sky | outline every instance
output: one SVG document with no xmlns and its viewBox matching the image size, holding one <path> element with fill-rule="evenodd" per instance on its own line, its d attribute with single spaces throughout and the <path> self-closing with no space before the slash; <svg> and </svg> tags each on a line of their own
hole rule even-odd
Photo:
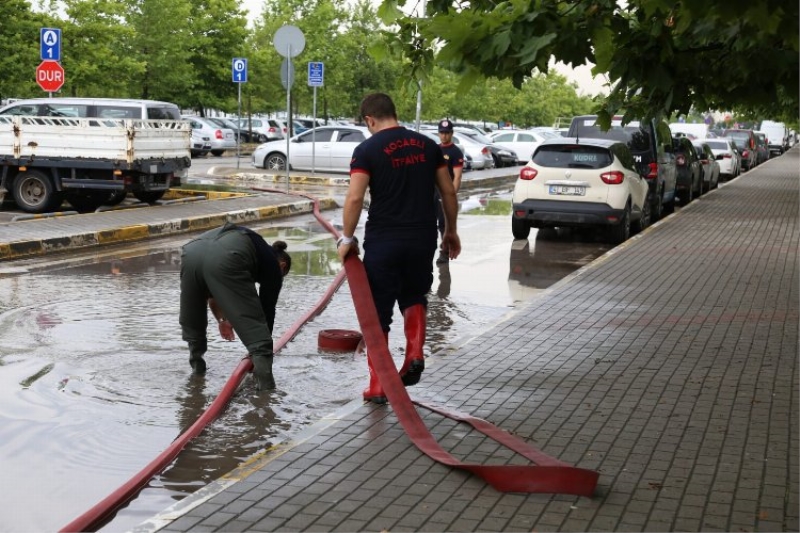
<svg viewBox="0 0 800 533">
<path fill-rule="evenodd" d="M 551 68 L 565 76 L 568 80 L 576 82 L 578 86 L 578 94 L 586 96 L 593 96 L 600 93 L 607 94 L 609 89 L 603 87 L 605 80 L 600 77 L 593 77 L 591 73 L 591 67 L 585 65 L 573 68 L 562 63 L 551 64 Z M 249 19 L 251 23 L 259 17 L 262 11 L 263 0 L 241 0 L 241 7 L 249 12 Z"/>
</svg>

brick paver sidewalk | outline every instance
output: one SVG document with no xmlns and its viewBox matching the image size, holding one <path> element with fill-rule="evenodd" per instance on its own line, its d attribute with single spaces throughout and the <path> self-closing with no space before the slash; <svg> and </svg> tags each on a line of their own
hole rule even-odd
<svg viewBox="0 0 800 533">
<path fill-rule="evenodd" d="M 439 465 L 422 455 L 402 432 L 390 406 L 362 405 L 256 460 L 137 529 L 175 531 L 798 531 L 798 526 L 798 197 L 800 193 L 800 148 L 796 148 L 693 203 L 550 289 L 500 324 L 433 363 L 411 395 L 479 417 L 528 440 L 553 457 L 601 473 L 595 498 L 497 493 L 477 477 Z M 463 426 L 427 413 L 424 419 L 445 448 L 466 461 L 502 464 L 519 459 Z"/>
</svg>

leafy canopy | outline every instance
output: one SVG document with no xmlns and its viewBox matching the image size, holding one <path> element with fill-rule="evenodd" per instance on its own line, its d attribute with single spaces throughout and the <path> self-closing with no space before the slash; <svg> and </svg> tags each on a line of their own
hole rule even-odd
<svg viewBox="0 0 800 533">
<path fill-rule="evenodd" d="M 798 2 L 782 0 L 705 0 L 677 2 L 673 0 L 630 0 L 623 3 L 616 0 L 427 0 L 424 14 L 404 0 L 384 0 L 379 11 L 384 21 L 398 30 L 385 33 L 410 61 L 409 76 L 424 78 L 435 63 L 446 64 L 451 70 L 467 77 L 484 76 L 510 79 L 518 88 L 534 71 L 547 72 L 551 57 L 574 66 L 592 63 L 594 74 L 606 73 L 611 83 L 609 94 L 597 102 L 599 114 L 607 121 L 611 115 L 624 112 L 626 119 L 689 113 L 690 109 L 729 109 L 796 122 L 798 105 Z M 424 51 L 436 50 L 435 56 Z"/>
</svg>

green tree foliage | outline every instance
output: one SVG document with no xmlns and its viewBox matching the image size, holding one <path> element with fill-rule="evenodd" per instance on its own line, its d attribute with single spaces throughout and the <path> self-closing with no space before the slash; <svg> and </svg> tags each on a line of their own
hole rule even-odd
<svg viewBox="0 0 800 533">
<path fill-rule="evenodd" d="M 577 95 L 575 86 L 569 83 L 564 76 L 556 73 L 538 74 L 524 79 L 519 88 L 514 87 L 510 80 L 493 78 L 479 79 L 461 93 L 455 90 L 460 81 L 458 75 L 442 67 L 434 67 L 431 74 L 423 85 L 423 108 L 422 119 L 426 121 L 437 121 L 444 117 L 468 120 L 483 120 L 489 123 L 510 123 L 520 127 L 551 126 L 558 117 L 572 116 L 589 112 L 593 106 L 592 99 Z M 415 102 L 401 101 L 398 105 L 398 114 L 408 121 L 415 116 Z"/>
<path fill-rule="evenodd" d="M 272 112 L 286 109 L 286 93 L 280 82 L 280 66 L 283 59 L 273 47 L 274 35 L 283 25 L 295 25 L 303 32 L 306 42 L 304 51 L 292 60 L 295 68 L 296 78 L 292 88 L 292 109 L 301 114 L 311 115 L 313 111 L 313 89 L 307 85 L 307 63 L 321 61 L 325 64 L 324 86 L 317 90 L 317 116 L 355 118 L 360 100 L 365 93 L 378 90 L 389 91 L 393 90 L 399 68 L 395 68 L 393 57 L 381 62 L 369 54 L 368 49 L 379 29 L 379 21 L 368 1 L 361 0 L 349 6 L 340 1 L 324 0 L 271 0 L 266 2 L 262 19 L 257 24 L 253 39 L 253 54 L 257 59 L 256 84 L 258 95 L 253 95 L 253 111 Z"/>
<path fill-rule="evenodd" d="M 384 21 L 398 29 L 386 35 L 394 38 L 392 46 L 410 60 L 410 75 L 416 77 L 430 72 L 435 60 L 420 53 L 420 48 L 437 51 L 436 60 L 462 75 L 462 83 L 484 76 L 510 79 L 518 88 L 534 71 L 547 72 L 551 57 L 573 66 L 594 63 L 594 74 L 606 73 L 613 84 L 609 95 L 597 103 L 603 117 L 624 111 L 627 118 L 688 113 L 693 105 L 700 109 L 737 109 L 765 112 L 771 105 L 773 114 L 796 117 L 798 105 L 798 2 L 781 0 L 709 0 L 690 2 L 655 0 L 630 0 L 623 5 L 615 0 L 472 0 L 467 3 L 456 0 L 428 0 L 424 17 L 402 12 L 406 0 L 384 0 L 380 10 Z"/>
<path fill-rule="evenodd" d="M 232 80 L 231 63 L 233 57 L 248 57 L 246 20 L 244 12 L 240 9 L 238 0 L 191 0 L 191 22 L 188 27 L 192 35 L 187 35 L 186 41 L 190 43 L 190 58 L 186 75 L 190 75 L 193 84 L 188 87 L 189 105 L 202 114 L 206 108 L 220 109 L 231 112 L 236 108 L 237 92 Z"/>
<path fill-rule="evenodd" d="M 68 20 L 58 24 L 62 27 L 63 44 L 62 48 L 63 64 L 67 74 L 63 93 L 73 96 L 88 97 L 102 95 L 108 97 L 129 97 L 134 77 L 144 71 L 145 61 L 133 52 L 130 44 L 134 37 L 133 28 L 119 23 L 126 13 L 126 5 L 115 0 L 64 0 Z"/>
<path fill-rule="evenodd" d="M 127 6 L 126 23 L 134 31 L 129 46 L 144 68 L 133 73 L 130 89 L 132 97 L 171 101 L 185 105 L 192 103 L 187 100 L 187 93 L 191 93 L 195 83 L 195 73 L 190 60 L 195 43 L 191 32 L 190 15 L 192 11 L 190 0 L 124 0 Z"/>
<path fill-rule="evenodd" d="M 0 99 L 11 97 L 20 97 L 43 96 L 44 94 L 35 82 L 35 68 L 40 63 L 39 48 L 39 32 L 41 27 L 46 27 L 47 18 L 32 11 L 30 3 L 26 0 L 1 0 L 0 5 L 0 51 L 0 71 L 4 73 L 0 78 Z"/>
</svg>

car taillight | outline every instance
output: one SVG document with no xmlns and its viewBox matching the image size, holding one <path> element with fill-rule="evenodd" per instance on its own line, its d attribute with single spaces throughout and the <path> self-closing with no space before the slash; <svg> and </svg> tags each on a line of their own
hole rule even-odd
<svg viewBox="0 0 800 533">
<path fill-rule="evenodd" d="M 656 162 L 652 162 L 648 164 L 648 173 L 646 177 L 650 179 L 653 179 L 658 177 L 658 165 Z"/>
<path fill-rule="evenodd" d="M 742 155 L 743 158 L 749 158 L 749 153 L 747 149 L 743 150 Z"/>
<path fill-rule="evenodd" d="M 681 154 L 676 157 L 676 164 L 680 166 L 681 166 L 685 165 L 686 161 L 685 156 Z"/>
<path fill-rule="evenodd" d="M 489 156 L 490 152 L 490 150 L 486 147 L 484 147 L 481 151 L 484 156 Z"/>
<path fill-rule="evenodd" d="M 520 174 L 519 178 L 522 180 L 533 180 L 537 176 L 538 172 L 535 168 L 525 167 L 520 170 Z"/>
<path fill-rule="evenodd" d="M 267 130 L 271 133 L 275 133 L 277 131 L 275 127 L 271 127 Z"/>
<path fill-rule="evenodd" d="M 600 175 L 602 181 L 608 184 L 619 184 L 623 183 L 624 179 L 624 174 L 620 171 L 610 171 L 612 172 L 607 172 Z"/>
<path fill-rule="evenodd" d="M 727 154 L 723 154 L 723 158 L 728 159 L 732 158 L 732 156 L 733 155 L 725 153 Z"/>
<path fill-rule="evenodd" d="M 222 139 L 224 138 L 221 129 L 220 131 L 219 129 L 215 131 L 215 138 L 218 139 Z"/>
</svg>

